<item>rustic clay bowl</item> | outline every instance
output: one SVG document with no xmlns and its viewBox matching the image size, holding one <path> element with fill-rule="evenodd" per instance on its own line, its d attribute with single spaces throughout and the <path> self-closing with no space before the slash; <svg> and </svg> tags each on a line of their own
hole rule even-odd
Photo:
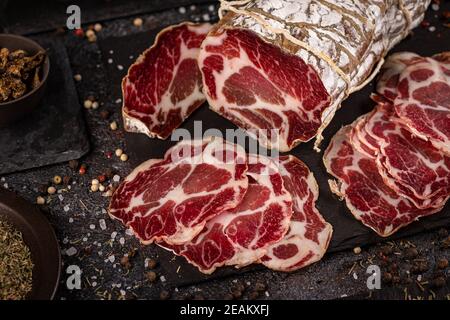
<svg viewBox="0 0 450 320">
<path fill-rule="evenodd" d="M 41 76 L 42 79 L 38 87 L 27 93 L 23 96 L 17 99 L 3 103 L 0 103 L 0 126 L 4 126 L 13 122 L 29 114 L 35 108 L 36 108 L 44 95 L 50 67 L 50 62 L 48 56 L 47 56 L 43 64 Z M 38 44 L 32 40 L 21 36 L 9 34 L 0 34 L 0 48 L 7 48 L 10 50 L 16 50 L 20 49 L 25 50 L 28 54 L 33 55 L 40 51 L 46 51 Z"/>
</svg>

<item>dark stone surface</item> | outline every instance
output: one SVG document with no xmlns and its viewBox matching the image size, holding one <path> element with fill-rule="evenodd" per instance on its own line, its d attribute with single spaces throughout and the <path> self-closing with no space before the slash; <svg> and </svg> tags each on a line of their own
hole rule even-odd
<svg viewBox="0 0 450 320">
<path fill-rule="evenodd" d="M 64 163 L 0 177 L 0 186 L 13 190 L 33 203 L 39 194 L 39 186 L 51 180 L 54 175 L 71 176 L 73 181 L 70 186 L 57 186 L 57 195 L 47 196 L 48 204 L 42 207 L 56 231 L 63 253 L 63 272 L 57 299 L 121 299 L 126 298 L 159 299 L 161 290 L 169 290 L 173 299 L 194 298 L 224 298 L 232 294 L 248 299 L 259 281 L 267 284 L 267 289 L 260 292 L 259 299 L 330 299 L 356 295 L 361 299 L 371 295 L 366 285 L 366 268 L 372 264 L 380 265 L 383 274 L 394 269 L 399 271 L 401 282 L 392 289 L 390 285 L 383 283 L 382 287 L 387 289 L 371 294 L 379 298 L 400 298 L 407 297 L 427 297 L 432 294 L 426 284 L 424 292 L 418 288 L 415 281 L 432 281 L 436 274 L 435 261 L 442 257 L 450 258 L 450 251 L 444 240 L 443 232 L 426 232 L 387 244 L 395 251 L 387 257 L 381 254 L 381 245 L 363 247 L 361 254 L 356 255 L 350 250 L 343 252 L 327 254 L 322 261 L 297 272 L 286 274 L 263 269 L 190 286 L 174 288 L 169 278 L 177 273 L 179 265 L 176 259 L 161 259 L 162 251 L 155 246 L 142 246 L 126 232 L 121 224 L 109 219 L 106 212 L 109 199 L 98 193 L 89 192 L 90 181 L 108 168 L 113 169 L 122 177 L 131 171 L 136 161 L 131 154 L 130 162 L 121 162 L 114 156 L 108 158 L 106 154 L 120 148 L 128 152 L 120 120 L 121 91 L 110 92 L 111 81 L 101 55 L 98 43 L 90 43 L 71 34 L 58 35 L 50 33 L 38 36 L 44 38 L 60 38 L 66 43 L 74 75 L 80 73 L 84 79 L 76 85 L 81 102 L 89 95 L 95 96 L 101 103 L 99 110 L 85 110 L 91 141 L 91 151 L 81 162 L 87 165 L 87 173 L 81 176 Z M 145 32 L 160 26 L 187 20 L 200 20 L 209 6 L 197 6 L 194 11 L 187 8 L 187 14 L 181 14 L 176 10 L 169 10 L 156 14 L 144 15 L 144 28 L 137 28 L 132 25 L 133 18 L 120 19 L 103 23 L 103 30 L 98 34 L 99 42 L 112 36 L 117 37 Z M 419 258 L 427 261 L 430 267 L 420 275 L 411 273 L 411 264 L 416 263 L 405 258 L 404 250 L 414 245 L 418 248 Z M 82 270 L 82 290 L 68 290 L 65 284 L 68 275 L 64 272 L 69 265 L 78 265 Z M 154 270 L 159 278 L 152 283 L 146 276 L 145 259 L 155 259 L 158 263 Z M 443 298 L 450 293 L 448 286 L 440 289 L 431 287 L 437 298 Z M 130 265 L 128 269 L 120 264 L 122 256 L 135 250 L 135 254 L 129 259 Z M 119 130 L 111 131 L 108 124 L 115 119 L 119 124 Z M 106 110 L 111 113 L 110 119 L 101 118 L 101 112 Z M 115 67 L 124 61 L 115 61 L 114 53 L 109 53 Z M 429 10 L 430 19 L 442 13 Z M 433 18 L 433 25 L 441 25 L 442 21 Z M 72 247 L 76 249 L 76 254 L 67 255 Z M 405 279 L 413 281 L 411 285 L 404 284 Z M 106 226 L 105 231 L 101 227 L 104 219 Z M 437 33 L 430 33 L 430 37 L 437 37 Z M 300 158 L 308 158 L 307 153 Z M 446 277 L 449 271 L 443 270 Z M 340 112 L 346 112 L 344 107 Z"/>
</svg>

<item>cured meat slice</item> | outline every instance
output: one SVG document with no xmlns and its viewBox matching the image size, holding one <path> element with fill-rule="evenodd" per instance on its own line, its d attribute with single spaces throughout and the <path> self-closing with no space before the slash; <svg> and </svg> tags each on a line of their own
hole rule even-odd
<svg viewBox="0 0 450 320">
<path fill-rule="evenodd" d="M 289 151 L 298 144 L 318 136 L 317 144 L 321 139 L 321 133 L 330 122 L 341 102 L 352 92 L 361 89 L 377 68 L 377 64 L 386 52 L 407 35 L 422 19 L 429 0 L 348 1 L 334 0 L 321 1 L 307 0 L 248 0 L 244 1 L 222 1 L 221 12 L 228 12 L 208 35 L 202 45 L 199 57 L 199 64 L 203 77 L 205 94 L 212 109 L 246 130 L 266 147 Z"/>
<path fill-rule="evenodd" d="M 267 251 L 268 246 L 282 239 L 288 230 L 292 211 L 292 198 L 283 185 L 283 179 L 278 171 L 277 165 L 271 159 L 260 156 L 249 155 L 247 175 L 249 179 L 248 191 L 240 204 L 234 209 L 219 215 L 207 223 L 204 230 L 192 241 L 178 246 L 171 246 L 163 243 L 159 244 L 177 254 L 183 256 L 203 273 L 210 274 L 218 267 L 226 265 L 233 265 L 237 267 L 242 267 L 258 261 Z"/>
<path fill-rule="evenodd" d="M 164 140 L 195 110 L 206 100 L 202 92 L 202 81 L 197 62 L 200 46 L 211 27 L 210 23 L 200 24 L 183 23 L 179 25 L 169 27 L 161 31 L 156 38 L 154 45 L 143 53 L 130 68 L 127 75 L 122 82 L 123 104 L 122 109 L 125 131 L 143 133 L 151 137 L 157 137 Z"/>
<path fill-rule="evenodd" d="M 383 177 L 379 173 L 375 160 L 370 158 L 359 152 L 349 143 L 350 125 L 341 129 L 333 138 L 324 155 L 324 163 L 329 173 L 338 179 L 338 181 L 330 180 L 330 186 L 333 192 L 345 199 L 347 206 L 355 217 L 382 237 L 386 237 L 394 233 L 399 229 L 422 217 L 438 212 L 441 208 L 419 209 L 412 203 L 385 184 Z"/>
<path fill-rule="evenodd" d="M 395 115 L 393 106 L 389 103 L 379 104 L 369 117 L 365 125 L 365 129 L 373 138 L 378 140 L 379 146 L 379 152 L 377 156 L 377 164 L 380 172 L 385 178 L 388 185 L 397 190 L 399 184 L 410 190 L 417 199 L 433 199 L 434 204 L 432 206 L 440 207 L 450 193 L 450 158 L 444 155 L 430 143 L 414 136 L 407 129 Z"/>
<path fill-rule="evenodd" d="M 163 160 L 150 160 L 137 167 L 120 185 L 113 195 L 110 203 L 109 212 L 112 218 L 117 219 L 131 228 L 142 243 L 149 244 L 155 241 L 164 241 L 170 244 L 181 244 L 191 240 L 203 229 L 207 221 L 224 212 L 233 209 L 242 201 L 248 186 L 246 155 L 244 150 L 240 146 L 229 143 L 217 137 L 211 137 L 203 140 L 182 141 L 167 151 Z"/>
<path fill-rule="evenodd" d="M 378 86 L 378 92 L 385 95 L 393 101 L 397 115 L 409 128 L 414 134 L 424 139 L 428 140 L 437 148 L 450 155 L 450 52 L 445 52 L 429 58 L 415 56 L 409 53 L 404 53 L 398 54 L 388 60 L 388 64 L 382 79 L 391 78 L 389 86 L 383 81 Z M 395 80 L 397 80 L 396 91 L 391 88 L 395 87 Z"/>
<path fill-rule="evenodd" d="M 267 253 L 261 260 L 264 265 L 273 270 L 282 271 L 294 271 L 313 263 L 321 259 L 327 250 L 332 234 L 332 226 L 326 222 L 316 208 L 315 203 L 319 195 L 319 191 L 317 183 L 312 173 L 305 164 L 293 156 L 285 156 L 280 158 L 279 162 L 280 172 L 283 178 L 285 188 L 292 195 L 293 201 L 293 214 L 291 220 L 289 231 L 283 239 L 275 244 L 270 246 Z"/>
</svg>

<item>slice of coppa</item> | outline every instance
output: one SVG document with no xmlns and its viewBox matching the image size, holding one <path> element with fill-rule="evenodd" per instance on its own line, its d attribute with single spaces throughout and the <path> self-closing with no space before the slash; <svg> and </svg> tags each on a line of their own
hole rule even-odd
<svg viewBox="0 0 450 320">
<path fill-rule="evenodd" d="M 194 111 L 204 103 L 205 97 L 202 91 L 202 81 L 197 62 L 200 46 L 211 27 L 208 23 L 201 24 L 183 23 L 163 29 L 158 35 L 152 47 L 145 51 L 129 69 L 122 82 L 123 105 L 122 109 L 125 131 L 143 133 L 151 137 L 157 137 L 164 140 Z"/>
<path fill-rule="evenodd" d="M 316 181 L 312 173 L 304 163 L 294 156 L 284 156 L 279 158 L 278 165 L 284 182 L 284 186 L 291 195 L 293 200 L 293 213 L 290 224 L 289 230 L 283 239 L 269 247 L 265 256 L 261 258 L 261 262 L 267 267 L 273 270 L 282 271 L 294 271 L 311 264 L 321 259 L 327 250 L 332 234 L 333 230 L 331 225 L 325 221 L 315 206 L 319 193 L 319 189 Z"/>
<path fill-rule="evenodd" d="M 249 155 L 247 175 L 250 179 L 247 192 L 242 201 L 236 208 L 223 213 L 208 222 L 202 232 L 194 240 L 178 246 L 171 246 L 160 242 L 161 246 L 172 251 L 176 254 L 185 257 L 187 261 L 197 267 L 202 273 L 209 274 L 215 271 L 220 266 L 228 266 L 243 267 L 256 262 L 267 253 L 267 247 L 281 240 L 289 229 L 292 212 L 292 198 L 289 192 L 284 188 L 283 179 L 278 170 L 277 164 L 272 160 L 263 156 Z"/>
<path fill-rule="evenodd" d="M 423 57 L 407 52 L 401 52 L 390 56 L 383 68 L 381 77 L 376 90 L 386 98 L 391 100 L 394 105 L 396 114 L 408 127 L 411 132 L 424 140 L 428 140 L 437 148 L 450 156 L 450 52 L 445 52 L 429 57 Z"/>
<path fill-rule="evenodd" d="M 321 139 L 321 133 L 330 122 L 341 103 L 350 93 L 362 88 L 381 65 L 383 56 L 413 28 L 419 24 L 430 1 L 426 0 L 350 1 L 330 0 L 326 1 L 268 0 L 221 1 L 221 12 L 227 13 L 208 35 L 202 45 L 199 57 L 199 64 L 203 77 L 205 94 L 212 109 L 256 137 L 262 145 L 287 152 L 302 142 L 308 141 L 317 136 L 316 147 Z"/>
<path fill-rule="evenodd" d="M 136 236 L 145 244 L 149 244 L 155 241 L 164 241 L 170 244 L 182 244 L 191 240 L 202 231 L 207 221 L 224 212 L 232 209 L 240 204 L 248 188 L 246 152 L 239 146 L 227 142 L 219 137 L 210 137 L 202 140 L 192 140 L 182 141 L 167 151 L 164 158 L 160 160 L 150 160 L 137 167 L 119 186 L 112 196 L 109 208 L 110 215 L 132 229 Z"/>
<path fill-rule="evenodd" d="M 356 219 L 373 230 L 382 237 L 386 237 L 394 233 L 399 229 L 411 223 L 421 217 L 434 214 L 443 208 L 435 208 L 419 209 L 410 201 L 388 186 L 379 172 L 375 159 L 371 158 L 356 150 L 350 142 L 351 126 L 346 126 L 339 130 L 337 134 L 333 137 L 324 155 L 324 163 L 327 171 L 338 179 L 329 181 L 332 192 L 345 200 L 347 206 Z"/>
</svg>

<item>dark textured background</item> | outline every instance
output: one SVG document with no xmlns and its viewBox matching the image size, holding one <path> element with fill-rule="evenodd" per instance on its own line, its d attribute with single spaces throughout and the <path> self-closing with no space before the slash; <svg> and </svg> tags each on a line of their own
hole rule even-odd
<svg viewBox="0 0 450 320">
<path fill-rule="evenodd" d="M 56 165 L 4 176 L 0 180 L 0 186 L 13 190 L 31 201 L 35 201 L 40 185 L 52 179 L 54 175 L 71 175 L 74 182 L 69 188 L 61 187 L 58 195 L 48 197 L 49 203 L 44 208 L 57 233 L 63 253 L 76 249 L 76 255 L 63 255 L 64 267 L 76 263 L 83 271 L 83 290 L 68 290 L 65 286 L 66 276 L 63 271 L 58 297 L 66 299 L 124 298 L 158 298 L 162 290 L 168 290 L 173 298 L 224 298 L 240 284 L 245 288 L 244 298 L 255 297 L 252 293 L 257 282 L 263 282 L 268 287 L 257 297 L 261 298 L 302 299 L 326 299 L 357 295 L 362 298 L 370 294 L 366 286 L 366 267 L 371 263 L 384 264 L 379 258 L 380 246 L 363 247 L 363 254 L 356 255 L 350 250 L 340 253 L 328 254 L 320 263 L 291 274 L 278 273 L 263 269 L 245 273 L 192 286 L 174 288 L 172 279 L 180 274 L 180 262 L 154 246 L 141 247 L 134 238 L 125 232 L 120 223 L 109 220 L 105 210 L 109 199 L 89 191 L 90 181 L 107 168 L 113 168 L 123 178 L 138 160 L 137 155 L 129 151 L 120 120 L 121 93 L 117 88 L 117 79 L 112 76 L 111 70 L 124 75 L 127 69 L 118 70 L 118 65 L 127 66 L 141 52 L 135 52 L 132 58 L 108 51 L 104 46 L 113 38 L 135 35 L 145 42 L 145 33 L 169 24 L 190 20 L 216 19 L 215 10 L 209 4 L 186 7 L 186 13 L 181 13 L 177 8 L 161 11 L 146 7 L 133 6 L 133 11 L 127 11 L 133 3 L 138 5 L 141 1 L 132 1 L 105 8 L 101 2 L 86 8 L 92 20 L 104 20 L 98 43 L 90 43 L 85 39 L 79 39 L 70 32 L 62 33 L 50 32 L 34 35 L 39 39 L 55 38 L 63 41 L 67 48 L 73 74 L 81 73 L 83 80 L 76 84 L 80 103 L 92 94 L 102 103 L 100 109 L 85 111 L 92 151 L 81 161 L 88 166 L 88 173 L 82 177 L 75 173 L 66 165 Z M 413 244 L 419 249 L 420 257 L 429 261 L 430 267 L 421 277 L 428 279 L 433 277 L 435 259 L 449 256 L 449 250 L 442 247 L 435 232 L 424 232 L 418 235 L 390 243 L 397 251 L 399 257 L 398 266 L 405 275 L 409 272 L 409 261 L 402 258 L 402 249 Z M 431 49 L 427 44 L 440 44 L 435 50 L 449 50 L 448 30 L 442 27 L 442 9 L 438 12 L 429 9 L 427 20 L 439 30 L 432 32 L 420 26 L 409 42 L 417 45 L 417 49 Z M 338 120 L 326 130 L 329 137 L 341 124 L 351 122 L 358 114 L 370 110 L 371 105 L 357 100 L 352 96 L 337 114 Z M 8 14 L 7 24 L 2 20 L 6 29 L 24 33 L 33 33 L 46 29 L 21 18 L 14 21 L 14 14 Z M 311 149 L 311 145 L 306 144 L 295 150 L 315 170 L 323 170 L 318 162 L 320 158 Z M 387 286 L 371 295 L 380 298 L 403 298 L 406 285 L 401 284 L 393 287 Z M 150 257 L 160 262 L 155 271 L 160 277 L 155 283 L 149 283 L 145 276 L 144 260 Z M 119 147 L 130 153 L 130 162 L 122 163 L 114 156 L 110 159 L 105 155 Z M 48 15 L 46 24 L 52 28 L 61 25 L 60 21 L 65 19 L 65 13 L 56 10 L 54 15 Z M 134 248 L 138 249 L 131 261 L 131 269 L 125 269 L 120 263 L 121 257 Z M 139 12 L 144 21 L 143 28 L 135 28 L 132 23 L 134 17 L 123 17 Z M 410 295 L 428 296 L 429 291 L 423 291 L 412 283 L 408 288 Z M 109 123 L 114 120 L 118 121 L 120 130 L 114 132 L 109 129 Z M 341 212 L 343 204 L 333 199 L 333 208 L 327 209 Z M 445 289 L 433 289 L 439 297 L 445 297 L 450 291 Z M 101 110 L 111 111 L 111 117 L 105 120 L 100 117 Z M 360 227 L 348 214 L 340 216 L 356 226 Z M 107 224 L 106 230 L 100 229 L 100 222 L 103 218 Z M 134 47 L 126 41 L 124 47 Z M 193 279 L 180 279 L 188 282 Z"/>
</svg>

